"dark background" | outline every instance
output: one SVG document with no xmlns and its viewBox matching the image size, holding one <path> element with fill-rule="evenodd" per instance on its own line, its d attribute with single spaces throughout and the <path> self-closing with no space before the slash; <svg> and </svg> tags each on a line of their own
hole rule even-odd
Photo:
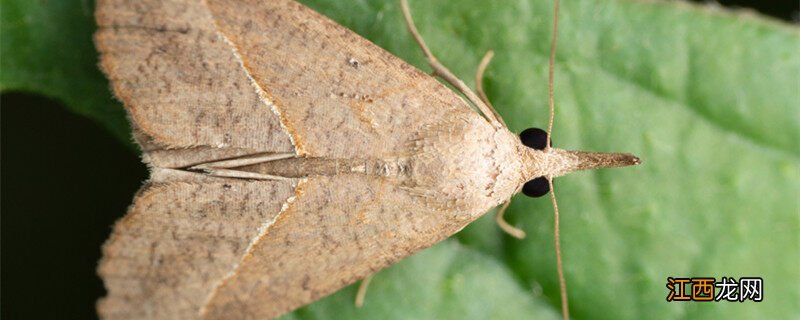
<svg viewBox="0 0 800 320">
<path fill-rule="evenodd" d="M 110 233 L 113 222 L 124 214 L 136 191 L 147 177 L 146 167 L 140 162 L 138 153 L 121 143 L 97 123 L 70 112 L 58 102 L 41 96 L 16 92 L 4 92 L 0 97 L 0 171 L 1 213 L 0 228 L 1 259 L 0 276 L 2 280 L 0 317 L 7 319 L 95 319 L 94 301 L 104 294 L 102 283 L 95 273 L 96 264 L 100 257 L 100 247 Z M 782 20 L 798 23 L 798 1 L 718 1 L 724 6 L 749 7 Z"/>
</svg>

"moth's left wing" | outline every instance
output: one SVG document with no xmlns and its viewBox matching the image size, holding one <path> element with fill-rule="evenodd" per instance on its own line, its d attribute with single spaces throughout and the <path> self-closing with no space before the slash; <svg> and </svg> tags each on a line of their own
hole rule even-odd
<svg viewBox="0 0 800 320">
<path fill-rule="evenodd" d="M 300 4 L 289 0 L 207 0 L 208 8 L 219 33 L 238 55 L 245 71 L 262 94 L 262 98 L 276 109 L 300 156 L 334 158 L 380 158 L 404 153 L 409 141 L 416 139 L 421 128 L 446 122 L 484 124 L 486 130 L 493 129 L 455 93 L 433 78 L 344 27 Z"/>
<path fill-rule="evenodd" d="M 94 39 L 100 55 L 100 66 L 109 79 L 115 95 L 125 106 L 137 142 L 141 145 L 145 162 L 155 168 L 178 168 L 226 158 L 263 153 L 292 153 L 294 149 L 289 136 L 281 126 L 277 114 L 259 96 L 230 46 L 219 37 L 212 18 L 202 0 L 98 0 L 96 7 L 97 31 Z"/>
</svg>

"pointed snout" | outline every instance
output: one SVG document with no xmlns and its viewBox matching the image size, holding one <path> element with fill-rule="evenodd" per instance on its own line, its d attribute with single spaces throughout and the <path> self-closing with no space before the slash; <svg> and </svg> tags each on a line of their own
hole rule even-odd
<svg viewBox="0 0 800 320">
<path fill-rule="evenodd" d="M 641 164 L 641 159 L 629 153 L 611 153 L 564 150 L 564 153 L 574 160 L 575 166 L 573 171 L 601 168 L 622 167 Z"/>
<path fill-rule="evenodd" d="M 615 153 L 593 152 L 578 151 L 558 149 L 550 149 L 550 159 L 553 163 L 554 170 L 552 177 L 561 176 L 571 172 L 585 170 L 603 168 L 623 167 L 641 164 L 641 159 L 631 154 L 625 153 Z"/>
</svg>

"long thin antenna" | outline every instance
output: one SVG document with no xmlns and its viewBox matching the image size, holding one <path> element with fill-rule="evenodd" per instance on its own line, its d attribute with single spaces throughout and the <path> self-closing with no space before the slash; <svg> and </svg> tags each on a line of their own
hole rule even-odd
<svg viewBox="0 0 800 320">
<path fill-rule="evenodd" d="M 561 297 L 562 315 L 564 320 L 569 319 L 569 312 L 567 292 L 566 284 L 563 269 L 563 265 L 561 256 L 560 237 L 559 211 L 556 199 L 556 197 L 551 178 L 548 180 L 554 212 L 554 226 L 555 244 L 557 260 L 557 267 L 559 282 Z"/>
<path fill-rule="evenodd" d="M 549 61 L 549 71 L 548 69 L 549 77 L 548 83 L 549 103 L 549 111 L 550 113 L 547 134 L 548 132 L 547 149 L 551 148 L 551 143 L 552 129 L 554 118 L 554 97 L 553 93 L 554 71 L 554 65 L 556 52 L 558 19 L 559 11 L 559 0 L 555 0 L 553 24 L 551 42 Z"/>
<path fill-rule="evenodd" d="M 548 180 L 554 212 L 554 238 L 557 262 L 557 269 L 561 296 L 562 316 L 564 320 L 569 320 L 569 313 L 567 289 L 563 269 L 560 241 L 560 220 L 558 207 L 554 187 L 552 181 L 552 176 Z M 548 151 L 552 147 L 551 143 L 552 129 L 554 118 L 554 97 L 553 93 L 554 71 L 554 67 L 557 43 L 557 34 L 559 10 L 559 0 L 554 0 L 554 13 L 550 53 L 549 59 L 548 80 L 549 108 L 550 113 L 547 134 L 548 132 L 547 147 Z"/>
</svg>

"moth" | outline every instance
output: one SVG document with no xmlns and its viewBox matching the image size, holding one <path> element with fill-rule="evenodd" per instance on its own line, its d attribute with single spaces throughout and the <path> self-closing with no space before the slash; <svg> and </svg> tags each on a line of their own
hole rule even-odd
<svg viewBox="0 0 800 320">
<path fill-rule="evenodd" d="M 115 94 L 124 104 L 151 176 L 106 242 L 98 269 L 109 294 L 98 302 L 98 312 L 103 319 L 195 319 L 273 318 L 305 305 L 456 233 L 489 210 L 508 201 L 519 191 L 537 197 L 552 188 L 552 179 L 575 170 L 638 164 L 640 159 L 628 154 L 570 151 L 550 147 L 549 131 L 527 129 L 520 137 L 510 131 L 482 94 L 476 95 L 435 59 L 416 32 L 405 5 L 408 24 L 439 76 L 457 87 L 478 110 L 445 85 L 322 15 L 290 0 L 101 0 L 97 2 L 95 43 L 101 55 L 101 68 L 110 80 Z"/>
</svg>

